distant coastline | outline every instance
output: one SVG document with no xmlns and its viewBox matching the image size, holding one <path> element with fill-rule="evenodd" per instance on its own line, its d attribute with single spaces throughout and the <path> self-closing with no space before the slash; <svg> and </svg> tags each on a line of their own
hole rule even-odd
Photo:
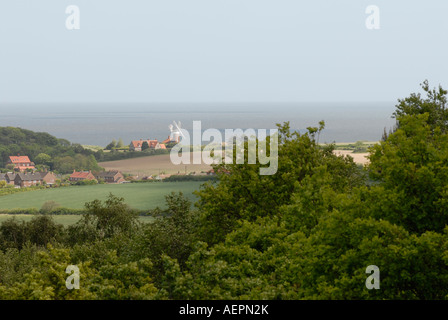
<svg viewBox="0 0 448 320">
<path fill-rule="evenodd" d="M 380 139 L 384 129 L 392 127 L 395 121 L 391 117 L 395 104 L 391 102 L 367 103 L 336 103 L 238 103 L 160 104 L 104 104 L 56 105 L 0 104 L 1 113 L 0 126 L 13 126 L 40 132 L 47 132 L 59 138 L 86 145 L 96 145 L 104 147 L 112 140 L 122 138 L 124 142 L 139 139 L 157 139 L 163 141 L 169 134 L 168 125 L 174 121 L 181 121 L 185 129 L 190 130 L 194 120 L 201 120 L 204 129 L 215 128 L 219 130 L 240 128 L 267 129 L 276 128 L 276 123 L 290 122 L 291 129 L 305 132 L 307 127 L 316 126 L 320 120 L 325 120 L 326 126 L 320 137 L 320 142 L 334 142 L 341 143 L 347 141 L 375 141 Z"/>
</svg>

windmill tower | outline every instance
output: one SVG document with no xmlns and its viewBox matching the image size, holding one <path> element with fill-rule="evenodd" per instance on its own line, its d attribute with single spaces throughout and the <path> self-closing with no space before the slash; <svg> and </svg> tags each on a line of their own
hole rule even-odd
<svg viewBox="0 0 448 320">
<path fill-rule="evenodd" d="M 171 123 L 169 126 L 169 128 L 171 133 L 170 136 L 170 142 L 174 142 L 178 143 L 180 141 L 180 137 L 184 135 L 182 134 L 181 129 L 181 124 L 180 120 L 177 124 L 174 120 L 172 125 Z M 174 123 L 174 127 L 173 125 Z"/>
</svg>

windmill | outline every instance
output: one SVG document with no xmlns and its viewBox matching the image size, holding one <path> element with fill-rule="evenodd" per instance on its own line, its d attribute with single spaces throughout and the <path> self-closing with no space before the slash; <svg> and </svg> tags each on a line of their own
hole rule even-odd
<svg viewBox="0 0 448 320">
<path fill-rule="evenodd" d="M 181 127 L 181 123 L 180 120 L 177 124 L 174 120 L 172 125 L 171 123 L 169 126 L 169 128 L 171 133 L 170 136 L 170 141 L 173 142 L 177 142 L 178 144 L 180 136 L 181 136 L 184 138 Z M 174 123 L 174 127 L 173 125 Z"/>
</svg>

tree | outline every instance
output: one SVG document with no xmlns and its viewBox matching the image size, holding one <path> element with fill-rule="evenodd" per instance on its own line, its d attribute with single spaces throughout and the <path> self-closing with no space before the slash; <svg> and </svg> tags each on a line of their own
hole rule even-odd
<svg viewBox="0 0 448 320">
<path fill-rule="evenodd" d="M 144 141 L 142 144 L 142 149 L 141 147 L 142 151 L 148 150 L 150 148 L 149 145 L 147 141 Z"/>
<path fill-rule="evenodd" d="M 126 205 L 123 198 L 117 197 L 110 193 L 107 199 L 104 203 L 100 200 L 94 200 L 85 204 L 85 207 L 87 211 L 75 225 L 69 227 L 69 233 L 74 243 L 78 242 L 91 241 L 98 239 L 110 238 L 118 234 L 124 234 L 128 236 L 139 227 L 139 223 L 137 219 L 137 213 Z"/>
<path fill-rule="evenodd" d="M 155 299 L 158 293 L 150 277 L 152 265 L 148 259 L 127 263 L 120 263 L 115 251 L 108 250 L 104 253 L 104 257 L 96 266 L 92 266 L 92 261 L 84 261 L 74 258 L 72 250 L 64 248 L 55 248 L 49 245 L 48 250 L 36 252 L 33 256 L 36 263 L 16 281 L 11 281 L 11 285 L 5 285 L 3 281 L 0 285 L 0 299 L 27 300 L 142 300 Z M 68 276 L 66 272 L 68 265 L 77 265 L 81 277 L 79 290 L 66 290 L 66 280 Z"/>
<path fill-rule="evenodd" d="M 400 117 L 407 115 L 421 115 L 425 113 L 429 114 L 427 121 L 428 125 L 434 130 L 438 126 L 443 133 L 447 132 L 448 128 L 447 91 L 440 86 L 431 90 L 428 81 L 426 80 L 421 84 L 420 84 L 423 90 L 426 94 L 426 98 L 422 98 L 420 93 L 413 93 L 408 97 L 398 100 L 399 103 L 396 107 L 396 111 L 392 114 L 397 120 L 398 127 L 400 124 Z"/>
<path fill-rule="evenodd" d="M 63 226 L 59 224 L 56 224 L 51 216 L 37 215 L 30 222 L 19 221 L 15 218 L 9 219 L 3 222 L 0 226 L 0 236 L 3 249 L 11 248 L 22 249 L 28 242 L 38 246 L 45 246 L 49 243 L 61 241 L 63 237 Z"/>
<path fill-rule="evenodd" d="M 156 219 L 154 222 L 144 225 L 132 242 L 132 256 L 134 260 L 145 258 L 150 258 L 154 265 L 155 277 L 155 281 L 160 281 L 164 271 L 162 256 L 165 255 L 175 259 L 180 264 L 182 268 L 185 267 L 185 263 L 193 250 L 197 239 L 198 225 L 198 217 L 197 213 L 191 210 L 191 202 L 184 197 L 182 193 L 176 194 L 173 192 L 165 197 L 167 209 L 162 210 L 158 208 L 153 210 L 152 214 Z"/>
<path fill-rule="evenodd" d="M 366 151 L 366 147 L 365 147 L 363 142 L 361 141 L 357 141 L 354 146 L 354 150 L 353 152 L 355 153 L 360 152 L 364 152 Z"/>
<path fill-rule="evenodd" d="M 44 153 L 40 153 L 35 157 L 34 162 L 37 164 L 46 165 L 50 165 L 52 160 L 51 156 L 48 155 Z"/>
<path fill-rule="evenodd" d="M 308 128 L 308 132 L 304 134 L 290 131 L 289 122 L 279 127 L 278 168 L 276 174 L 263 176 L 259 175 L 260 164 L 248 164 L 246 159 L 246 164 L 222 164 L 213 166 L 219 180 L 219 184 L 211 183 L 206 184 L 197 194 L 200 198 L 197 205 L 200 209 L 201 213 L 203 240 L 210 244 L 222 241 L 225 235 L 233 230 L 240 219 L 254 221 L 259 217 L 273 217 L 277 215 L 281 206 L 289 204 L 295 191 L 302 186 L 318 172 L 329 188 L 338 192 L 344 192 L 363 183 L 363 178 L 352 158 L 337 156 L 333 153 L 334 145 L 330 145 L 323 148 L 317 143 L 316 138 L 324 128 L 324 123 L 320 123 L 320 128 Z M 248 142 L 243 147 L 248 151 Z"/>
<path fill-rule="evenodd" d="M 371 204 L 369 209 L 372 215 L 378 218 L 382 218 L 403 226 L 411 232 L 422 233 L 429 230 L 439 232 L 443 230 L 448 223 L 448 196 L 446 182 L 448 178 L 448 114 L 446 110 L 446 95 L 447 91 L 441 88 L 430 91 L 426 80 L 422 86 L 427 95 L 427 99 L 422 99 L 419 94 L 412 94 L 407 98 L 400 100 L 394 113 L 398 124 L 397 128 L 382 141 L 371 149 L 369 171 L 370 178 L 380 183 L 371 188 L 366 194 Z"/>
<path fill-rule="evenodd" d="M 52 200 L 48 200 L 50 201 L 46 201 L 42 206 L 40 211 L 43 213 L 47 214 L 50 213 L 56 209 L 60 207 L 60 204 Z"/>
<path fill-rule="evenodd" d="M 112 149 L 117 147 L 117 143 L 115 139 L 113 139 L 106 147 L 105 149 L 108 150 L 112 150 Z"/>
<path fill-rule="evenodd" d="M 119 138 L 119 139 L 116 145 L 117 148 L 122 148 L 124 147 L 124 143 L 122 139 L 123 138 Z"/>
<path fill-rule="evenodd" d="M 433 128 L 428 122 L 429 114 L 399 117 L 400 127 L 384 141 L 374 146 L 369 157 L 370 159 L 369 171 L 371 179 L 381 182 L 370 189 L 368 194 L 371 202 L 371 211 L 374 216 L 387 219 L 392 222 L 402 225 L 409 231 L 420 233 L 430 230 L 441 232 L 448 223 L 448 197 L 446 181 L 448 180 L 448 135 L 442 132 L 440 127 Z"/>
</svg>

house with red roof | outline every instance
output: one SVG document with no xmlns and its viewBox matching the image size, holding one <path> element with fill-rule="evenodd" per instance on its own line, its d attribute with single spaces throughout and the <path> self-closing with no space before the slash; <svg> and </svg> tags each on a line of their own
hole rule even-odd
<svg viewBox="0 0 448 320">
<path fill-rule="evenodd" d="M 88 173 L 87 171 L 83 172 L 76 172 L 75 169 L 71 175 L 70 174 L 69 181 L 74 182 L 86 180 L 95 180 L 95 177 L 89 169 Z"/>
<path fill-rule="evenodd" d="M 171 142 L 179 143 L 180 142 L 180 138 L 178 135 L 173 137 L 169 136 L 167 136 L 169 137 L 161 142 L 166 145 L 167 144 Z"/>
<path fill-rule="evenodd" d="M 169 135 L 168 138 L 163 141 L 162 144 L 169 144 L 167 143 L 171 142 L 171 138 Z"/>
<path fill-rule="evenodd" d="M 131 151 L 135 151 L 137 152 L 142 151 L 143 144 L 146 142 L 147 142 L 150 149 L 159 149 L 161 148 L 159 143 L 157 139 L 152 140 L 150 139 L 146 140 L 140 139 L 141 140 L 137 140 L 131 141 L 129 150 Z"/>
<path fill-rule="evenodd" d="M 7 159 L 7 164 L 12 164 L 14 165 L 14 169 L 19 171 L 21 172 L 25 171 L 29 169 L 35 170 L 35 163 L 31 162 L 28 156 L 22 156 L 18 155 L 20 156 L 10 156 L 8 160 Z"/>
</svg>

